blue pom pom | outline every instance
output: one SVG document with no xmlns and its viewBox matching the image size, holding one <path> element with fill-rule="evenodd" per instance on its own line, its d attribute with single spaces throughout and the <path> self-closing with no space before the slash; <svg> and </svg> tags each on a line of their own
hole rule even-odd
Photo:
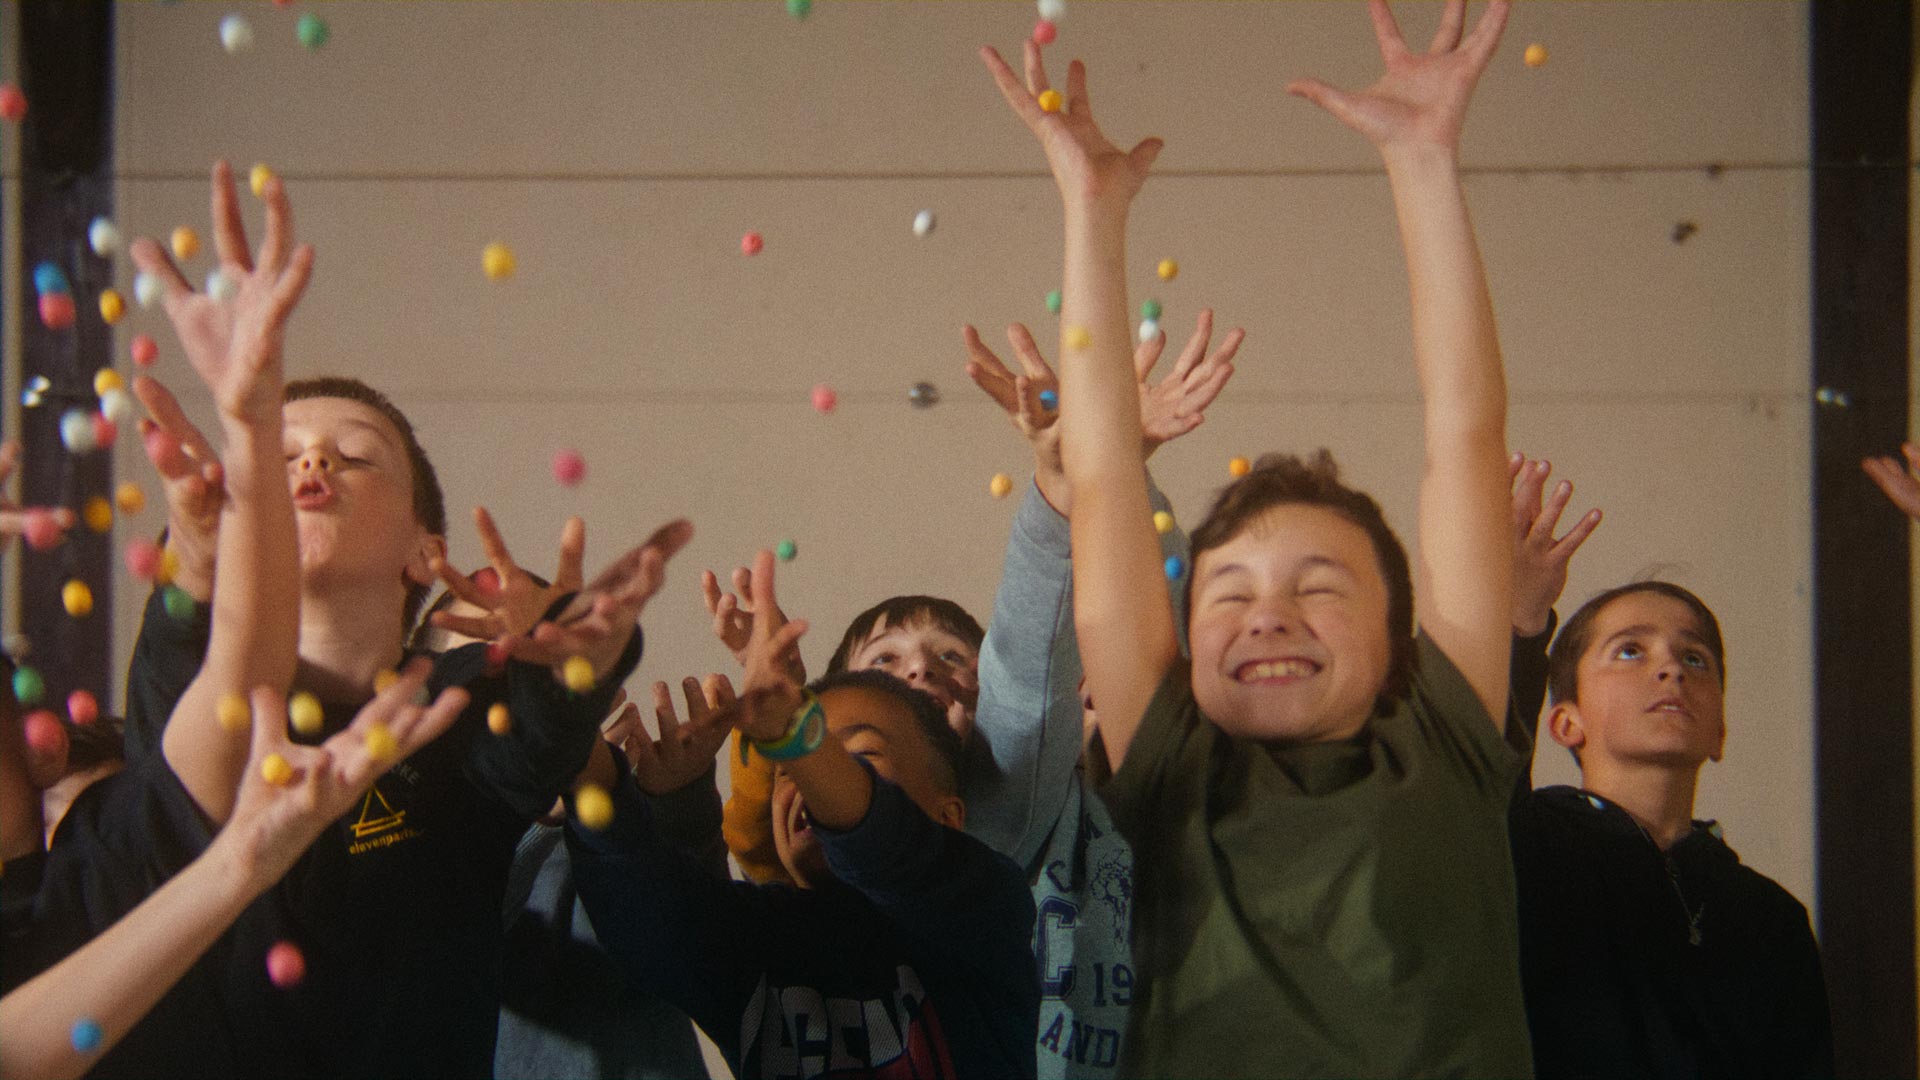
<svg viewBox="0 0 1920 1080">
<path fill-rule="evenodd" d="M 1038 396 L 1041 406 L 1048 411 L 1058 410 L 1058 396 L 1056 391 L 1050 389 L 1041 391 Z"/>
<path fill-rule="evenodd" d="M 1187 566 L 1181 557 L 1176 555 L 1167 557 L 1164 564 L 1165 575 L 1170 580 L 1178 580 L 1185 572 Z"/>
<path fill-rule="evenodd" d="M 71 1030 L 71 1042 L 75 1050 L 84 1053 L 89 1053 L 99 1048 L 103 1038 L 103 1033 L 99 1023 L 89 1018 L 81 1018 L 75 1022 Z"/>
<path fill-rule="evenodd" d="M 67 277 L 59 266 L 52 262 L 41 262 L 35 267 L 34 274 L 35 289 L 41 294 L 64 294 L 70 292 L 70 286 Z"/>
</svg>

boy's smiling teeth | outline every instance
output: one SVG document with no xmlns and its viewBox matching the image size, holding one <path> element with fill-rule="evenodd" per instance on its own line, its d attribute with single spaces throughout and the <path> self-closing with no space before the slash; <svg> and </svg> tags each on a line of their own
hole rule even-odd
<svg viewBox="0 0 1920 1080">
<path fill-rule="evenodd" d="M 1241 666 L 1236 677 L 1243 682 L 1275 678 L 1290 678 L 1311 676 L 1319 671 L 1319 665 L 1305 659 L 1288 658 L 1256 662 Z"/>
</svg>

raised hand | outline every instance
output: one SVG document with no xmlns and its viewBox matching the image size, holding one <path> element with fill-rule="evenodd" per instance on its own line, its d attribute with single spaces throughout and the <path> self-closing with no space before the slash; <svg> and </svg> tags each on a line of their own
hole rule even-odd
<svg viewBox="0 0 1920 1080">
<path fill-rule="evenodd" d="M 1467 0 L 1448 0 L 1439 28 L 1424 54 L 1411 51 L 1404 39 L 1386 0 L 1369 0 L 1374 32 L 1387 71 L 1373 85 L 1361 91 L 1342 91 L 1315 79 L 1296 80 L 1287 86 L 1288 92 L 1310 100 L 1383 149 L 1420 146 L 1457 149 L 1471 93 L 1497 46 L 1510 10 L 1510 0 L 1493 0 L 1471 33 L 1464 33 Z"/>
<path fill-rule="evenodd" d="M 981 339 L 973 326 L 963 327 L 963 341 L 970 357 L 965 369 L 970 379 L 1007 412 L 1010 420 L 1033 449 L 1037 481 L 1044 496 L 1062 514 L 1070 513 L 1071 493 L 1064 473 L 1057 408 L 1048 409 L 1040 401 L 1042 391 L 1058 392 L 1058 380 L 1023 323 L 1008 326 L 1008 339 L 1024 373 L 1015 375 Z M 1166 346 L 1164 334 L 1138 345 L 1134 356 L 1143 435 L 1143 458 L 1150 457 L 1159 447 L 1197 428 L 1204 419 L 1204 412 L 1234 373 L 1231 361 L 1244 337 L 1244 330 L 1234 329 L 1217 350 L 1209 351 L 1213 313 L 1209 308 L 1198 315 L 1196 328 L 1171 372 L 1156 383 L 1148 381 Z"/>
<path fill-rule="evenodd" d="M 1574 489 L 1564 478 L 1548 494 L 1543 491 L 1552 467 L 1548 461 L 1531 461 L 1518 451 L 1510 456 L 1509 471 L 1512 488 L 1513 557 L 1513 629 L 1523 636 L 1532 637 L 1546 630 L 1551 610 L 1567 583 L 1569 561 L 1600 523 L 1603 515 L 1597 508 L 1586 513 L 1562 537 L 1553 536 Z"/>
<path fill-rule="evenodd" d="M 1901 447 L 1906 464 L 1890 455 L 1866 458 L 1862 462 L 1862 468 L 1895 506 L 1916 521 L 1920 521 L 1920 444 L 1905 442 Z"/>
<path fill-rule="evenodd" d="M 8 440 L 0 444 L 0 552 L 11 542 L 12 538 L 26 533 L 32 511 L 22 507 L 5 493 L 5 488 L 19 462 L 21 447 L 17 440 Z M 73 511 L 67 508 L 53 508 L 45 512 L 61 531 L 71 528 L 75 519 Z"/>
<path fill-rule="evenodd" d="M 540 622 L 530 635 L 513 635 L 501 640 L 509 655 L 529 662 L 546 664 L 557 669 L 574 655 L 588 659 L 597 679 L 611 670 L 625 648 L 640 613 L 663 582 L 665 563 L 691 539 L 692 527 L 686 520 L 677 520 L 660 528 L 644 543 L 626 553 L 585 586 L 555 619 Z"/>
<path fill-rule="evenodd" d="M 223 467 L 207 437 L 188 419 L 172 393 L 156 379 L 141 374 L 133 381 L 133 391 L 150 415 L 139 423 L 144 450 L 159 474 L 168 509 L 167 546 L 174 553 L 178 567 L 173 583 L 204 604 L 211 596 L 220 517 L 227 500 Z"/>
<path fill-rule="evenodd" d="M 457 598 L 487 612 L 480 616 L 460 616 L 446 611 L 436 612 L 430 620 L 434 626 L 473 638 L 488 641 L 524 635 L 532 631 L 555 601 L 582 588 L 585 527 L 583 519 L 571 516 L 562 527 L 557 571 L 549 585 L 544 586 L 514 561 L 490 513 L 483 507 L 475 507 L 473 519 L 492 572 L 491 580 L 485 584 L 452 568 L 443 556 L 435 555 L 429 565 Z"/>
<path fill-rule="evenodd" d="M 466 691 L 456 688 L 445 689 L 429 707 L 414 704 L 431 671 L 431 663 L 420 657 L 407 666 L 396 681 L 363 707 L 350 725 L 318 746 L 294 745 L 287 736 L 285 695 L 265 686 L 252 692 L 252 746 L 232 813 L 217 842 L 233 843 L 249 880 L 270 884 L 286 872 L 320 833 L 350 809 L 372 781 L 415 750 L 441 735 L 469 703 Z M 277 757 L 286 767 L 273 783 L 265 775 L 268 757 Z"/>
<path fill-rule="evenodd" d="M 689 676 L 681 684 L 689 715 L 685 723 L 679 721 L 667 683 L 655 682 L 652 688 L 660 739 L 652 739 L 641 722 L 638 706 L 628 702 L 605 734 L 608 741 L 621 748 L 639 785 L 650 794 L 661 797 L 703 777 L 732 730 L 732 711 L 736 706 L 736 693 L 724 675 L 710 674 L 705 682 Z"/>
<path fill-rule="evenodd" d="M 982 47 L 981 57 L 1009 105 L 1041 143 L 1063 198 L 1070 207 L 1090 203 L 1125 207 L 1139 191 L 1164 144 L 1157 138 L 1144 139 L 1128 151 L 1121 151 L 1100 131 L 1093 118 L 1087 91 L 1085 67 L 1078 59 L 1069 64 L 1066 90 L 1060 110 L 1051 113 L 1042 109 L 1038 97 L 1052 89 L 1042 62 L 1040 47 L 1030 40 L 1024 45 L 1025 86 L 994 48 Z"/>
<path fill-rule="evenodd" d="M 233 298 L 226 301 L 195 291 L 162 247 L 150 238 L 139 238 L 130 248 L 130 255 L 141 270 L 157 277 L 163 285 L 166 310 L 192 367 L 209 386 L 224 416 L 251 419 L 280 408 L 280 365 L 286 318 L 309 281 L 314 257 L 310 245 L 294 246 L 290 206 L 279 178 L 269 180 L 262 193 L 267 206 L 266 234 L 256 258 L 248 243 L 236 199 L 231 168 L 223 161 L 215 164 L 211 185 L 215 246 L 220 270 L 237 289 Z"/>
<path fill-rule="evenodd" d="M 751 576 L 753 619 L 744 663 L 745 669 L 740 696 L 742 707 L 731 719 L 748 738 L 766 740 L 783 735 L 800 700 L 800 685 L 792 675 L 798 660 L 798 641 L 808 628 L 805 619 L 777 622 L 773 613 L 780 611 L 774 587 L 774 555 L 763 549 L 756 557 Z"/>
<path fill-rule="evenodd" d="M 701 587 L 703 601 L 713 621 L 714 634 L 744 668 L 746 662 L 747 649 L 750 644 L 754 613 L 752 599 L 752 572 L 747 567 L 737 567 L 731 573 L 732 592 L 723 592 L 713 571 L 702 571 Z M 794 655 L 795 667 L 790 673 L 795 682 L 805 682 L 805 672 L 796 651 Z M 772 613 L 776 628 L 787 621 L 784 613 L 776 608 Z"/>
</svg>

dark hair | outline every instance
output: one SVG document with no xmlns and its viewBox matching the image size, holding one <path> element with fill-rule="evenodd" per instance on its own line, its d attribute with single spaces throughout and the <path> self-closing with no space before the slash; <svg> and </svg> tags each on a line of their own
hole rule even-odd
<svg viewBox="0 0 1920 1080">
<path fill-rule="evenodd" d="M 1371 541 L 1387 593 L 1387 632 L 1391 651 L 1387 676 L 1375 708 L 1384 713 L 1409 690 L 1414 662 L 1412 579 L 1407 554 L 1372 497 L 1340 482 L 1338 464 L 1324 447 L 1307 459 L 1288 454 L 1263 455 L 1249 472 L 1222 490 L 1204 520 L 1190 535 L 1191 563 L 1196 566 L 1201 555 L 1230 541 L 1267 510 L 1284 505 L 1307 505 L 1328 509 L 1363 530 Z M 1192 575 L 1186 584 L 1188 612 L 1192 612 Z"/>
<path fill-rule="evenodd" d="M 124 761 L 124 719 L 103 715 L 92 723 L 81 725 L 68 724 L 69 746 L 67 765 L 69 773 L 92 767 L 111 761 Z"/>
<path fill-rule="evenodd" d="M 838 647 L 828 662 L 826 672 L 829 676 L 846 670 L 854 651 L 870 637 L 878 625 L 897 626 L 927 621 L 965 641 L 977 652 L 985 636 L 985 630 L 965 609 L 951 600 L 923 595 L 908 595 L 889 598 L 859 614 L 848 627 Z"/>
<path fill-rule="evenodd" d="M 386 418 L 399 434 L 406 453 L 412 478 L 413 506 L 416 519 L 430 534 L 444 537 L 447 531 L 445 500 L 435 469 L 420 443 L 408 418 L 383 394 L 357 379 L 336 375 L 287 382 L 282 401 L 287 402 L 318 398 L 344 399 L 368 406 Z M 430 590 L 429 586 L 409 583 L 403 614 L 403 633 L 411 627 Z"/>
<path fill-rule="evenodd" d="M 880 669 L 856 669 L 831 672 L 809 684 L 814 694 L 824 694 L 831 690 L 855 688 L 872 690 L 890 695 L 907 705 L 918 727 L 931 745 L 935 779 L 944 792 L 959 794 L 959 773 L 963 748 L 961 737 L 948 725 L 944 710 L 933 696 Z"/>
<path fill-rule="evenodd" d="M 1714 658 L 1720 685 L 1724 689 L 1726 674 L 1724 646 L 1721 629 L 1713 612 L 1691 591 L 1666 581 L 1650 580 L 1630 583 L 1606 590 L 1585 602 L 1558 632 L 1549 651 L 1548 668 L 1549 703 L 1578 702 L 1577 668 L 1580 660 L 1590 646 L 1598 616 L 1612 602 L 1628 595 L 1650 593 L 1674 599 L 1686 605 L 1696 618 L 1707 648 Z"/>
</svg>

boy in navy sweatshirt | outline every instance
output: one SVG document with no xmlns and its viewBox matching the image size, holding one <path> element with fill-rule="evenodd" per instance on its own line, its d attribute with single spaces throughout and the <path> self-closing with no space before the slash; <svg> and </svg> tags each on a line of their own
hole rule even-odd
<svg viewBox="0 0 1920 1080">
<path fill-rule="evenodd" d="M 732 725 L 777 765 L 773 795 L 775 849 L 796 886 L 718 881 L 653 824 L 652 801 L 685 784 L 684 774 L 665 781 L 644 767 L 615 787 L 613 823 L 598 833 L 569 820 L 579 892 L 602 940 L 636 984 L 687 1011 L 718 1044 L 738 1077 L 1032 1077 L 1038 994 L 1028 942 L 1035 910 L 1017 865 L 963 832 L 966 808 L 958 793 L 959 741 L 932 698 L 880 670 L 837 673 L 803 691 L 786 673 L 804 621 L 775 628 L 772 553 L 761 552 L 753 576 L 755 623 L 742 698 L 690 718 L 689 725 L 711 733 Z"/>
</svg>

